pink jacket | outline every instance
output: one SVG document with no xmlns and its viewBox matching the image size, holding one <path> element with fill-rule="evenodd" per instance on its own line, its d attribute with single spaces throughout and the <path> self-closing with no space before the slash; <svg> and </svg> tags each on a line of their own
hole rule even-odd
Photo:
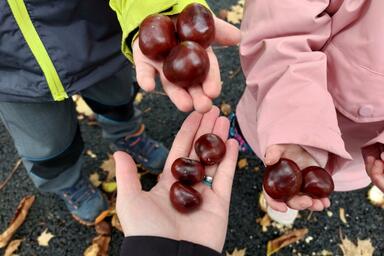
<svg viewBox="0 0 384 256">
<path fill-rule="evenodd" d="M 246 77 L 247 87 L 237 107 L 237 113 L 240 126 L 245 137 L 258 156 L 263 157 L 268 145 L 289 143 L 302 145 L 323 166 L 327 166 L 333 173 L 337 190 L 349 190 L 367 186 L 370 181 L 365 171 L 361 150 L 362 146 L 380 142 L 384 144 L 384 0 L 247 0 L 242 27 L 242 41 L 240 49 L 242 65 Z"/>
</svg>

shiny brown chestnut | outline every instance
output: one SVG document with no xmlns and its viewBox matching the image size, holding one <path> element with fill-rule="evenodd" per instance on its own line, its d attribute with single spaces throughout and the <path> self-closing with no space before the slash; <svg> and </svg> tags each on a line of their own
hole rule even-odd
<svg viewBox="0 0 384 256">
<path fill-rule="evenodd" d="M 282 158 L 275 164 L 271 166 L 267 166 L 264 174 L 263 183 L 264 189 L 267 194 L 272 198 L 278 201 L 286 202 L 294 196 L 299 193 L 302 185 L 302 175 L 300 169 L 296 163 L 291 160 Z"/>
<path fill-rule="evenodd" d="M 194 210 L 200 206 L 202 202 L 202 198 L 199 192 L 192 188 L 193 187 L 186 186 L 179 182 L 175 182 L 171 187 L 170 192 L 170 199 L 173 206 L 176 210 L 182 213 L 185 213 L 190 212 Z"/>
<path fill-rule="evenodd" d="M 213 15 L 209 9 L 202 5 L 197 3 L 192 3 L 185 7 L 179 15 L 177 19 L 176 28 L 179 37 L 181 41 L 193 41 L 199 44 L 204 48 L 209 47 L 213 41 L 215 36 L 215 28 Z"/>
<path fill-rule="evenodd" d="M 161 60 L 165 58 L 169 53 L 177 44 L 176 33 L 174 25 L 171 19 L 167 16 L 158 14 L 154 14 L 147 17 L 141 24 L 139 30 L 139 46 L 144 55 L 154 60 Z"/>
<path fill-rule="evenodd" d="M 209 133 L 211 134 L 206 134 L 201 136 L 195 143 L 195 151 L 199 158 L 201 162 L 205 165 L 212 165 L 217 164 L 222 160 L 225 155 L 226 151 L 226 147 L 225 144 L 221 138 L 215 134 Z"/>
<path fill-rule="evenodd" d="M 188 185 L 192 185 L 202 181 L 205 175 L 205 170 L 203 165 L 198 161 L 186 158 L 177 158 L 172 165 L 171 170 L 174 177 L 182 183 Z"/>
<path fill-rule="evenodd" d="M 324 169 L 320 167 L 315 166 L 311 166 L 302 170 L 303 182 L 301 191 L 306 194 L 313 198 L 317 199 L 329 197 L 334 190 L 334 183 L 332 178 L 330 174 Z"/>
<path fill-rule="evenodd" d="M 210 64 L 207 52 L 198 44 L 194 42 L 189 41 L 185 41 L 173 48 L 168 56 L 164 61 L 163 70 L 165 77 L 171 82 L 181 87 L 186 88 L 197 84 L 201 84 L 206 78 L 210 67 Z"/>
</svg>

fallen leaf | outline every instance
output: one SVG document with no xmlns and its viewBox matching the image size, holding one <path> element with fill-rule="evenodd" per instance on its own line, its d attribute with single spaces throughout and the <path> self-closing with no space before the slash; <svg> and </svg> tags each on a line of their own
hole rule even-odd
<svg viewBox="0 0 384 256">
<path fill-rule="evenodd" d="M 104 221 L 101 222 L 95 225 L 95 229 L 97 234 L 102 235 L 110 235 L 111 233 L 111 226 L 108 222 Z"/>
<path fill-rule="evenodd" d="M 339 217 L 341 221 L 345 224 L 346 224 L 348 223 L 346 219 L 345 209 L 344 208 L 340 208 L 339 211 Z"/>
<path fill-rule="evenodd" d="M 324 249 L 325 250 L 323 250 L 319 253 L 315 255 L 322 256 L 333 256 L 333 253 L 330 251 Z"/>
<path fill-rule="evenodd" d="M 135 97 L 134 101 L 136 105 L 140 104 L 142 101 L 144 97 L 144 94 L 142 92 L 138 92 Z"/>
<path fill-rule="evenodd" d="M 108 159 L 104 160 L 100 167 L 102 169 L 106 172 L 107 172 L 107 176 L 106 181 L 112 181 L 116 175 L 115 164 L 115 163 L 114 159 L 112 155 L 108 154 Z"/>
<path fill-rule="evenodd" d="M 88 149 L 87 151 L 86 149 L 86 153 L 85 151 L 86 155 L 87 155 L 92 158 L 95 159 L 97 159 L 97 155 L 92 152 L 92 150 Z"/>
<path fill-rule="evenodd" d="M 13 256 L 14 254 L 14 252 L 16 252 L 21 244 L 23 240 L 24 239 L 16 239 L 18 240 L 14 240 L 9 243 L 5 251 L 4 256 Z"/>
<path fill-rule="evenodd" d="M 374 186 L 373 186 L 369 189 L 368 194 L 368 199 L 372 205 L 379 207 L 384 208 L 384 194 L 378 187 Z"/>
<path fill-rule="evenodd" d="M 231 254 L 227 252 L 226 251 L 226 256 L 245 256 L 246 254 L 246 249 L 242 249 L 238 250 L 236 247 L 233 252 Z"/>
<path fill-rule="evenodd" d="M 88 106 L 82 97 L 78 95 L 74 95 L 72 98 L 76 105 L 76 110 L 78 113 L 88 117 L 93 116 L 94 114 L 90 107 Z"/>
<path fill-rule="evenodd" d="M 239 0 L 237 4 L 230 7 L 231 8 L 227 11 L 226 16 L 227 21 L 232 23 L 235 24 L 239 24 L 241 21 L 243 17 L 243 12 L 244 8 L 245 0 Z"/>
<path fill-rule="evenodd" d="M 290 232 L 285 234 L 278 238 L 268 242 L 267 247 L 267 256 L 269 256 L 277 252 L 283 248 L 302 239 L 307 235 L 308 231 L 308 229 L 304 228 L 306 229 L 293 230 Z"/>
<path fill-rule="evenodd" d="M 98 235 L 100 236 L 95 237 L 92 242 L 92 245 L 90 246 L 85 250 L 83 255 L 86 256 L 108 256 L 109 244 L 111 239 L 110 236 L 102 235 Z"/>
<path fill-rule="evenodd" d="M 265 214 L 263 218 L 257 220 L 257 221 L 260 225 L 262 228 L 262 232 L 267 232 L 268 230 L 268 228 L 271 224 L 271 220 L 268 214 Z"/>
<path fill-rule="evenodd" d="M 114 207 L 112 207 L 109 209 L 104 211 L 96 218 L 95 223 L 96 224 L 100 223 L 101 222 L 106 218 L 114 215 L 115 213 L 116 215 L 116 211 Z"/>
<path fill-rule="evenodd" d="M 117 185 L 115 181 L 110 181 L 112 182 L 103 182 L 102 185 L 102 190 L 108 193 L 112 193 L 116 191 L 117 189 Z"/>
<path fill-rule="evenodd" d="M 244 159 L 240 159 L 238 162 L 238 167 L 239 169 L 243 169 L 247 167 L 248 166 L 248 162 L 246 158 L 242 158 Z"/>
<path fill-rule="evenodd" d="M 346 237 L 342 238 L 341 236 L 341 242 L 343 243 L 339 244 L 339 248 L 340 247 L 342 251 L 344 256 L 372 256 L 375 250 L 375 249 L 372 245 L 372 244 L 370 240 L 371 239 L 363 240 L 358 239 L 356 244 L 351 241 Z"/>
<path fill-rule="evenodd" d="M 228 116 L 232 111 L 231 105 L 228 104 L 223 102 L 220 107 L 221 111 L 224 115 Z"/>
<path fill-rule="evenodd" d="M 261 192 L 259 198 L 259 206 L 262 211 L 267 212 L 267 203 L 263 192 Z"/>
<path fill-rule="evenodd" d="M 89 177 L 89 180 L 94 187 L 98 187 L 103 183 L 100 180 L 100 175 L 96 172 L 92 173 Z"/>
<path fill-rule="evenodd" d="M 111 221 L 112 226 L 114 227 L 121 232 L 123 232 L 123 230 L 121 224 L 117 215 L 115 214 L 114 214 Z"/>
<path fill-rule="evenodd" d="M 37 239 L 39 246 L 41 246 L 48 247 L 49 245 L 49 241 L 54 237 L 56 237 L 53 234 L 48 231 L 48 229 L 45 229 L 43 232 Z"/>
<path fill-rule="evenodd" d="M 4 248 L 8 243 L 11 239 L 13 235 L 17 230 L 24 222 L 29 212 L 29 210 L 33 204 L 35 200 L 35 196 L 27 196 L 23 198 L 19 204 L 15 214 L 14 217 L 10 223 L 9 227 L 0 235 L 0 248 Z"/>
</svg>

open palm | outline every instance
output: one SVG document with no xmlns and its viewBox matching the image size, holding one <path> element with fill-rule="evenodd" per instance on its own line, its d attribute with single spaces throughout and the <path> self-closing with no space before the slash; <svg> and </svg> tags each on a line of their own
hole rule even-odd
<svg viewBox="0 0 384 256">
<path fill-rule="evenodd" d="M 169 238 L 177 240 L 185 240 L 206 246 L 220 252 L 224 244 L 228 220 L 228 214 L 233 177 L 237 160 L 238 149 L 237 142 L 233 140 L 227 140 L 229 125 L 227 118 L 219 116 L 219 111 L 215 106 L 211 111 L 204 115 L 194 112 L 185 120 L 175 139 L 164 169 L 157 185 L 149 192 L 142 191 L 140 182 L 136 173 L 136 166 L 131 157 L 123 152 L 115 153 L 118 189 L 117 204 L 117 210 L 124 232 L 125 236 L 156 236 Z M 206 169 L 207 175 L 214 176 L 212 189 L 203 184 L 198 184 L 193 187 L 202 194 L 203 202 L 199 209 L 189 214 L 181 214 L 172 207 L 169 197 L 169 190 L 175 180 L 170 171 L 173 161 L 180 157 L 189 157 L 197 160 L 193 147 L 194 141 L 203 134 L 213 132 L 226 141 L 227 151 L 226 156 L 220 164 Z"/>
</svg>

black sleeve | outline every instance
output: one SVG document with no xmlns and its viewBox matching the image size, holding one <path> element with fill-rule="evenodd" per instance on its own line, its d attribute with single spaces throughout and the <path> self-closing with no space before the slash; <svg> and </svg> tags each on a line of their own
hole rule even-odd
<svg viewBox="0 0 384 256">
<path fill-rule="evenodd" d="M 196 244 L 186 241 L 178 241 L 166 238 L 149 236 L 133 236 L 131 237 L 125 237 L 120 252 L 120 256 L 186 256 L 220 256 L 221 254 L 209 248 Z"/>
</svg>

